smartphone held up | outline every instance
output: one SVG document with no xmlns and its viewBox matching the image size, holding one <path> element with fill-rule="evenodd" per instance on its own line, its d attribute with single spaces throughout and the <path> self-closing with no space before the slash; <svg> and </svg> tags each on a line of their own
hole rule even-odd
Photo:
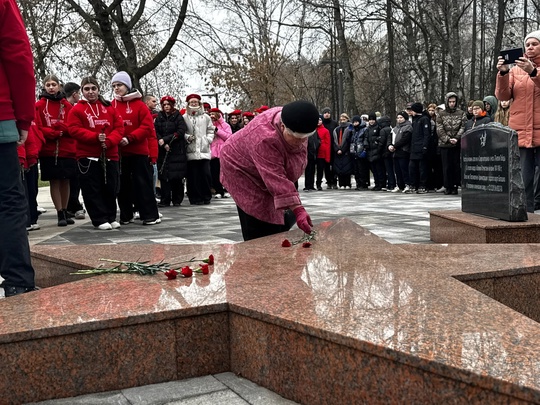
<svg viewBox="0 0 540 405">
<path fill-rule="evenodd" d="M 499 55 L 503 58 L 504 62 L 503 64 L 513 64 L 517 60 L 524 55 L 524 51 L 523 48 L 513 48 L 511 49 L 501 50 Z"/>
</svg>

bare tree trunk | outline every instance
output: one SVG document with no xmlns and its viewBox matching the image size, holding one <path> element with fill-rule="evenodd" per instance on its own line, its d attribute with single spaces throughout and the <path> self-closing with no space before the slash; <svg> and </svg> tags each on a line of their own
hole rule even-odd
<svg viewBox="0 0 540 405">
<path fill-rule="evenodd" d="M 477 27 L 477 0 L 473 0 L 473 10 L 472 33 L 472 38 L 471 45 L 472 43 L 471 56 L 470 84 L 469 92 L 470 90 L 469 99 L 475 99 L 476 97 L 475 85 L 476 73 L 477 45 L 476 47 Z"/>
<path fill-rule="evenodd" d="M 390 0 L 387 0 L 386 5 L 386 22 L 388 41 L 388 89 L 385 106 L 386 113 L 390 116 L 392 122 L 395 122 L 396 114 L 396 89 L 395 66 L 394 43 L 394 34 L 392 22 L 393 16 L 393 8 Z"/>
<path fill-rule="evenodd" d="M 497 0 L 498 8 L 497 28 L 496 32 L 494 46 L 494 55 L 498 55 L 501 49 L 505 25 L 505 17 L 508 0 Z M 496 77 L 498 72 L 496 68 L 498 61 L 496 56 L 491 63 L 491 69 L 489 83 L 489 93 L 494 94 L 495 87 L 496 81 Z"/>
<path fill-rule="evenodd" d="M 142 17 L 146 1 L 141 0 L 131 19 L 126 21 L 122 6 L 123 0 L 115 0 L 108 6 L 103 0 L 88 0 L 95 14 L 89 14 L 80 6 L 76 0 L 67 0 L 68 4 L 81 16 L 89 27 L 103 42 L 117 69 L 127 71 L 132 77 L 134 87 L 140 88 L 140 79 L 153 70 L 168 56 L 173 46 L 177 42 L 178 35 L 186 17 L 186 13 L 189 0 L 182 0 L 180 12 L 170 35 L 165 44 L 149 62 L 142 66 L 138 65 L 137 49 L 133 40 L 133 32 Z M 125 50 L 120 47 L 116 40 L 119 35 Z M 113 28 L 116 24 L 117 31 Z"/>
<path fill-rule="evenodd" d="M 345 34 L 344 24 L 342 18 L 340 4 L 339 0 L 333 0 L 334 14 L 334 22 L 336 29 L 338 43 L 340 51 L 340 58 L 343 77 L 343 88 L 344 102 L 343 111 L 339 112 L 347 112 L 350 113 L 357 109 L 354 91 L 354 79 L 350 61 L 347 40 Z"/>
</svg>

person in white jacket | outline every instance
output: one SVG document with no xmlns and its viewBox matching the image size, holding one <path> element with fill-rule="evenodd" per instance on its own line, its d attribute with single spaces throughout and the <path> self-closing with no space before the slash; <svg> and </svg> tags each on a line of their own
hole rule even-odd
<svg viewBox="0 0 540 405">
<path fill-rule="evenodd" d="M 211 177 L 210 164 L 211 154 L 210 145 L 214 138 L 215 128 L 209 115 L 206 114 L 201 103 L 201 96 L 197 94 L 191 94 L 186 97 L 187 105 L 185 114 L 183 116 L 187 126 L 187 130 L 185 135 L 187 144 L 187 191 L 190 204 L 197 205 L 210 204 L 212 198 L 211 187 L 212 181 Z"/>
</svg>

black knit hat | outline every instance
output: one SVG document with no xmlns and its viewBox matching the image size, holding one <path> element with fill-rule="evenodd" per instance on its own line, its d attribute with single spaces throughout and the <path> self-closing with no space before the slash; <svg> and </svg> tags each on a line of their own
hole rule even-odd
<svg viewBox="0 0 540 405">
<path fill-rule="evenodd" d="M 313 132 L 318 127 L 319 113 L 315 105 L 309 102 L 300 100 L 284 105 L 281 112 L 281 119 L 284 125 L 293 132 L 305 134 Z"/>
<path fill-rule="evenodd" d="M 357 122 L 361 123 L 362 121 L 361 117 L 358 115 L 356 115 L 352 117 L 351 121 L 352 123 Z"/>
<path fill-rule="evenodd" d="M 368 121 L 371 120 L 372 120 L 376 121 L 377 119 L 377 117 L 375 113 L 373 112 L 372 112 L 368 114 Z"/>
<path fill-rule="evenodd" d="M 331 109 L 328 107 L 326 107 L 322 109 L 321 114 L 330 113 L 331 113 Z"/>
<path fill-rule="evenodd" d="M 422 114 L 422 113 L 424 109 L 423 105 L 420 103 L 416 102 L 412 104 L 410 108 L 411 108 L 411 110 L 418 114 Z"/>
<path fill-rule="evenodd" d="M 407 112 L 405 111 L 401 111 L 397 113 L 398 116 L 402 116 L 405 120 L 409 120 L 409 116 Z"/>
</svg>

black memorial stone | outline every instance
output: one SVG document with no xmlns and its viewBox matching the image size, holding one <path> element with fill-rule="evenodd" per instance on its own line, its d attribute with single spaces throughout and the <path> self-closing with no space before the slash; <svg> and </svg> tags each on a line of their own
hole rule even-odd
<svg viewBox="0 0 540 405">
<path fill-rule="evenodd" d="M 498 123 L 491 123 L 486 125 L 482 125 L 469 131 L 462 137 L 461 144 L 462 200 L 462 211 L 470 213 L 514 222 L 527 221 L 526 200 L 520 165 L 517 132 Z"/>
</svg>

